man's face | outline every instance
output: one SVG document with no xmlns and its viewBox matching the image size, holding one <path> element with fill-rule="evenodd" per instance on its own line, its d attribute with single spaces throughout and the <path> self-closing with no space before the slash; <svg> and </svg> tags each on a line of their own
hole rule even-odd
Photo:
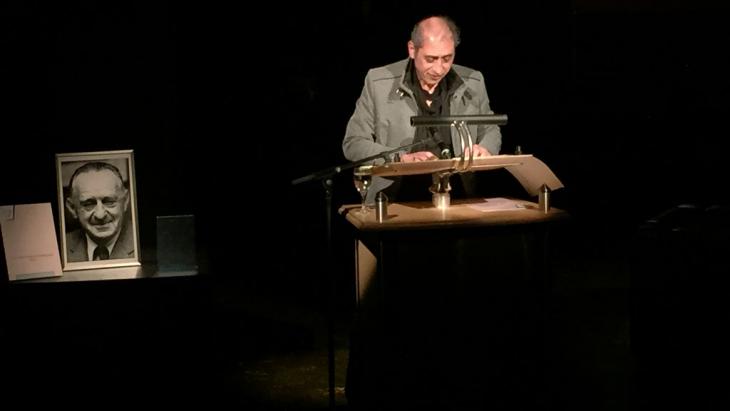
<svg viewBox="0 0 730 411">
<path fill-rule="evenodd" d="M 455 44 L 451 37 L 442 38 L 425 37 L 422 48 L 416 48 L 412 41 L 408 43 L 409 55 L 414 61 L 417 76 L 422 87 L 432 90 L 446 75 L 452 66 L 455 53 Z"/>
<path fill-rule="evenodd" d="M 100 244 L 105 244 L 109 241 L 121 230 L 123 219 L 129 204 L 127 192 L 119 178 L 115 173 L 109 170 L 102 169 L 98 171 L 91 171 L 77 175 L 71 188 L 71 198 L 67 200 L 67 206 L 69 210 L 79 221 L 85 232 L 96 242 Z"/>
</svg>

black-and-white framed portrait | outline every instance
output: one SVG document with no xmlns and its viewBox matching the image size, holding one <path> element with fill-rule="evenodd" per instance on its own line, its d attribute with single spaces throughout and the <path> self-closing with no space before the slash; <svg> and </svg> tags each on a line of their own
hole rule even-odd
<svg viewBox="0 0 730 411">
<path fill-rule="evenodd" d="M 56 162 L 61 252 L 63 271 L 140 265 L 140 256 L 133 150 L 113 151 L 56 154 Z"/>
</svg>

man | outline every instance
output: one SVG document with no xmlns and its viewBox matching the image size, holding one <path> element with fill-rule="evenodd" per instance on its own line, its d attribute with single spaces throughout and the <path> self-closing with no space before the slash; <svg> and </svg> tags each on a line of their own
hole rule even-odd
<svg viewBox="0 0 730 411">
<path fill-rule="evenodd" d="M 453 21 L 443 15 L 422 19 L 414 27 L 407 45 L 408 59 L 370 70 L 352 116 L 348 123 L 342 145 L 345 158 L 355 161 L 416 142 L 424 142 L 410 151 L 402 151 L 393 161 L 411 162 L 437 159 L 447 148 L 455 157 L 462 154 L 458 133 L 448 127 L 412 127 L 411 116 L 492 115 L 483 76 L 479 71 L 454 64 L 455 51 L 460 41 L 460 33 Z M 423 384 L 417 398 L 411 398 L 413 384 L 420 385 L 425 380 L 422 368 L 413 376 L 402 366 L 432 348 L 437 336 L 414 335 L 414 328 L 404 326 L 397 314 L 391 315 L 381 300 L 365 297 L 360 301 L 358 321 L 351 336 L 346 393 L 350 405 L 368 409 L 401 409 L 399 401 L 429 401 L 428 392 L 438 396 L 444 394 Z M 372 201 L 377 192 L 384 191 L 391 200 L 408 201 L 408 195 L 427 197 L 432 180 L 430 174 L 395 178 L 373 177 L 366 201 Z M 501 146 L 501 133 L 497 125 L 467 125 L 475 143 L 472 150 L 475 157 L 498 154 Z M 399 273 L 398 280 L 388 282 L 389 307 L 397 307 L 392 295 L 407 296 L 408 292 L 400 294 L 399 281 L 415 273 Z M 418 255 L 431 249 L 414 250 L 406 244 L 399 246 L 396 261 L 403 256 Z M 433 258 L 424 254 L 420 267 L 433 266 Z M 407 351 L 399 338 L 411 338 L 414 343 Z M 440 371 L 432 371 L 434 382 L 444 379 Z M 465 194 L 470 195 L 465 183 L 454 177 L 460 183 Z M 427 285 L 419 289 L 439 295 Z M 436 370 L 441 360 L 428 362 Z M 446 262 L 436 261 L 436 267 L 445 266 Z M 418 284 L 431 284 L 424 278 Z M 441 330 L 449 328 L 443 324 L 439 324 Z M 454 249 L 461 250 L 460 245 L 455 243 Z M 444 280 L 444 286 L 454 287 Z M 430 341 L 423 345 L 421 339 Z"/>
<path fill-rule="evenodd" d="M 366 76 L 365 83 L 354 112 L 348 123 L 343 143 L 343 153 L 348 160 L 354 161 L 415 142 L 424 141 L 424 145 L 411 152 L 400 153 L 394 160 L 406 162 L 436 159 L 445 148 L 455 155 L 462 155 L 457 133 L 447 127 L 414 128 L 410 123 L 410 117 L 418 115 L 446 116 L 451 115 L 477 115 L 492 114 L 483 77 L 479 71 L 454 64 L 455 50 L 460 41 L 459 29 L 452 20 L 444 16 L 425 18 L 414 26 L 408 46 L 409 58 L 383 67 L 371 69 Z M 469 130 L 476 142 L 472 148 L 475 157 L 498 154 L 501 146 L 501 135 L 498 125 L 470 125 Z M 389 197 L 394 198 L 400 179 L 374 177 L 367 201 L 372 200 L 377 192 L 389 188 Z"/>
<path fill-rule="evenodd" d="M 134 237 L 131 224 L 127 224 L 127 214 L 130 204 L 129 190 L 124 186 L 122 175 L 115 166 L 104 162 L 89 162 L 77 169 L 71 177 L 69 185 L 70 194 L 65 204 L 71 215 L 79 222 L 80 228 L 68 233 L 66 238 L 67 254 L 67 261 L 76 262 L 113 259 L 135 258 Z"/>
</svg>

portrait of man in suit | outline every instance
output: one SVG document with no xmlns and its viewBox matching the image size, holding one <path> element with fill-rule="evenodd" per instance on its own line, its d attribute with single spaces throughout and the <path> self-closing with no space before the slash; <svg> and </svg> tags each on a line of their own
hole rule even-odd
<svg viewBox="0 0 730 411">
<path fill-rule="evenodd" d="M 67 263 L 98 262 L 105 265 L 104 260 L 137 259 L 136 234 L 132 218 L 132 198 L 128 180 L 129 170 L 121 170 L 113 161 L 93 160 L 80 164 L 74 164 L 75 169 L 68 167 L 67 185 L 64 191 L 63 205 L 65 209 L 65 247 Z"/>
</svg>

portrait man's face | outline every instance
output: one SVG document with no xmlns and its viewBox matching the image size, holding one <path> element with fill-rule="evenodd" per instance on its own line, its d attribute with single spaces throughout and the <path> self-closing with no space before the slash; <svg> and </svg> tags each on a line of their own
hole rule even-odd
<svg viewBox="0 0 730 411">
<path fill-rule="evenodd" d="M 98 244 L 106 244 L 121 230 L 125 214 L 129 205 L 129 198 L 128 193 L 117 175 L 112 170 L 102 169 L 85 172 L 77 175 L 72 184 L 70 196 L 66 201 L 66 206 L 71 214 L 77 219 L 85 232 Z"/>
</svg>

